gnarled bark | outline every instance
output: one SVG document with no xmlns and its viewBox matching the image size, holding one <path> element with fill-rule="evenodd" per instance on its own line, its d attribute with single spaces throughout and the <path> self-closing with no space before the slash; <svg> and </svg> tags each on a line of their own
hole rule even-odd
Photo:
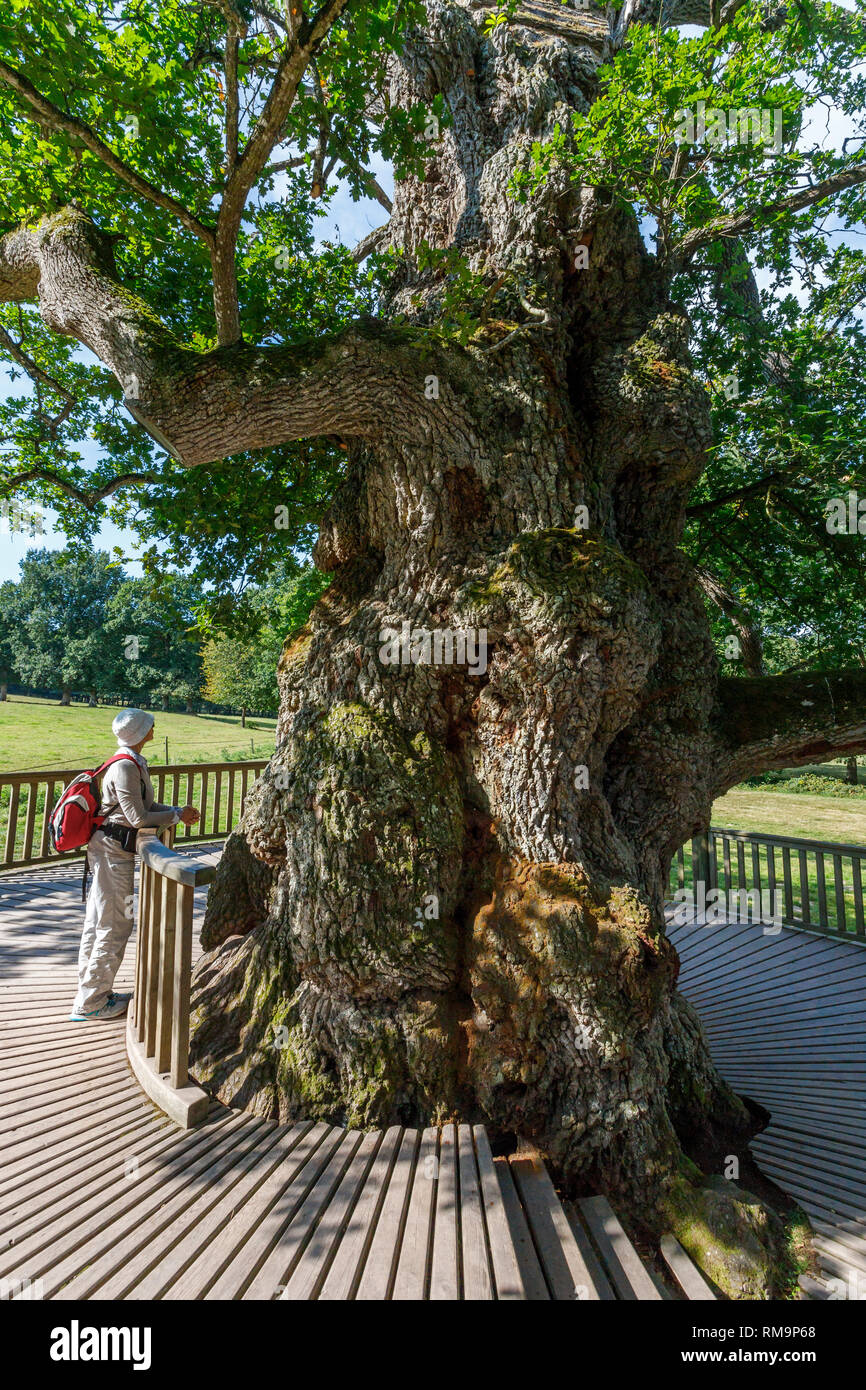
<svg viewBox="0 0 866 1390">
<path fill-rule="evenodd" d="M 381 319 L 311 345 L 188 352 L 116 278 L 108 243 L 77 209 L 0 240 L 0 299 L 37 299 L 47 324 L 84 342 L 116 373 L 134 413 L 182 462 L 193 464 L 311 434 L 333 434 L 348 443 L 347 477 L 322 527 L 316 560 L 335 580 L 281 656 L 277 747 L 223 856 L 209 902 L 195 982 L 193 1064 L 197 1079 L 228 1103 L 287 1119 L 302 1115 L 366 1126 L 473 1119 L 535 1140 L 570 1182 L 602 1186 L 637 1220 L 674 1228 L 692 1249 L 716 1248 L 729 1292 L 766 1293 L 772 1224 L 735 1196 L 704 1187 L 682 1148 L 712 1133 L 737 1146 L 753 1121 L 713 1068 L 696 1016 L 676 992 L 678 957 L 664 934 L 663 905 L 670 856 L 688 835 L 706 825 L 713 796 L 753 767 L 815 755 L 815 744 L 866 752 L 866 692 L 844 681 L 806 707 L 796 686 L 720 680 L 697 576 L 679 547 L 687 502 L 710 442 L 707 395 L 690 368 L 688 322 L 667 296 L 671 269 L 699 244 L 682 246 L 667 266 L 646 253 L 634 216 L 559 172 L 523 204 L 508 193 L 533 146 L 593 100 L 598 63 L 642 10 L 627 4 L 611 36 L 599 14 L 578 17 L 545 0 L 485 37 L 471 6 L 431 0 L 427 23 L 392 64 L 389 100 L 404 107 L 442 95 L 450 114 L 425 174 L 399 182 L 384 237 L 400 256 Z M 429 330 L 441 320 L 448 268 L 418 269 L 421 244 L 461 250 L 489 292 L 484 324 L 465 350 Z M 432 633 L 485 633 L 484 660 L 431 662 Z M 742 1233 L 744 1256 L 725 1275 L 722 1228 Z M 785 698 L 755 709 L 756 686 Z M 687 3 L 667 7 L 667 23 L 692 13 Z"/>
<path fill-rule="evenodd" d="M 431 357 L 414 380 L 414 430 L 352 443 L 347 481 L 323 525 L 316 559 L 335 581 L 281 657 L 278 748 L 228 846 L 210 897 L 195 999 L 194 1067 L 200 1081 L 230 1103 L 286 1119 L 310 1114 L 355 1125 L 422 1124 L 461 1116 L 534 1139 L 570 1180 L 604 1187 L 632 1214 L 683 1233 L 740 1212 L 735 1200 L 694 1185 L 680 1145 L 711 1131 L 742 1143 L 753 1121 L 714 1070 L 694 1014 L 676 994 L 677 956 L 664 934 L 662 908 L 670 853 L 707 817 L 720 765 L 717 671 L 698 582 L 678 547 L 686 502 L 710 438 L 705 394 L 690 370 L 687 321 L 668 303 L 664 278 L 644 249 L 634 221 L 592 192 L 555 179 L 537 198 L 519 206 L 505 191 L 530 142 L 591 93 L 596 52 L 558 37 L 514 29 L 483 40 L 464 9 L 438 3 L 393 75 L 391 99 L 406 103 L 442 92 L 452 113 L 425 182 L 409 179 L 397 187 L 388 235 L 404 254 L 387 309 L 420 323 L 436 317 L 443 281 L 414 267 L 420 242 L 461 246 L 475 268 L 504 287 L 486 332 L 471 345 L 459 403 L 451 388 L 452 354 Z M 487 632 L 487 667 L 382 662 L 383 629 L 422 633 L 449 629 Z M 738 1288 L 767 1289 L 759 1259 Z M 591 247 L 588 269 L 575 270 L 573 248 Z"/>
</svg>

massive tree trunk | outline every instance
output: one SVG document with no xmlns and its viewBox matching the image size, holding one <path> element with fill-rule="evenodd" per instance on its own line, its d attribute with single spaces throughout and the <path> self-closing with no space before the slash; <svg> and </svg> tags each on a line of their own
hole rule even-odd
<svg viewBox="0 0 866 1390">
<path fill-rule="evenodd" d="M 287 1120 L 303 1115 L 365 1127 L 472 1119 L 539 1144 L 567 1183 L 611 1192 L 622 1211 L 651 1229 L 673 1228 L 730 1293 L 766 1293 L 773 1226 L 760 1205 L 704 1185 L 683 1150 L 741 1147 L 754 1121 L 714 1070 L 695 1015 L 676 990 L 678 962 L 662 920 L 669 860 L 680 843 L 707 824 L 713 798 L 748 772 L 866 749 L 866 675 L 721 680 L 696 573 L 679 548 L 685 508 L 710 440 L 707 394 L 690 367 L 688 321 L 670 301 L 668 271 L 645 249 L 634 215 L 559 172 L 522 204 L 508 190 L 535 142 L 592 100 L 596 70 L 608 40 L 604 20 L 537 0 L 531 17 L 484 34 L 470 6 L 431 0 L 427 24 L 390 69 L 391 102 L 402 106 L 443 96 L 450 120 L 432 144 L 427 177 L 399 183 L 385 240 L 401 257 L 381 316 L 310 347 L 232 346 L 205 356 L 181 348 L 115 276 L 110 244 L 76 208 L 0 240 L 0 299 L 38 298 L 47 324 L 82 341 L 116 372 L 132 412 L 186 465 L 319 433 L 348 445 L 348 475 L 321 529 L 316 560 L 335 580 L 281 657 L 277 749 L 227 844 L 209 900 L 195 982 L 192 1070 L 224 1102 Z M 462 251 L 488 291 L 481 329 L 465 349 L 437 330 L 450 287 L 448 263 L 417 268 L 421 244 Z"/>
<path fill-rule="evenodd" d="M 459 248 L 498 291 L 484 333 L 468 354 L 413 344 L 400 361 L 403 386 L 387 438 L 351 443 L 349 476 L 321 531 L 316 561 L 336 579 L 281 659 L 278 747 L 225 851 L 208 907 L 196 984 L 193 1065 L 199 1080 L 228 1103 L 287 1120 L 304 1114 L 362 1126 L 440 1122 L 459 1115 L 535 1140 L 567 1179 L 603 1189 L 649 1227 L 673 1226 L 733 1293 L 769 1286 L 759 1250 L 769 1242 L 761 1209 L 696 1185 L 681 1146 L 699 1139 L 737 1148 L 755 1125 L 713 1068 L 696 1017 L 676 990 L 678 956 L 664 934 L 663 902 L 671 853 L 708 820 L 712 801 L 746 741 L 731 735 L 699 585 L 679 546 L 685 506 L 710 440 L 706 394 L 690 370 L 689 330 L 631 216 L 560 176 L 522 207 L 506 191 L 534 139 L 590 97 L 600 44 L 575 39 L 576 19 L 552 5 L 537 32 L 504 26 L 484 40 L 466 9 L 439 4 L 393 73 L 391 99 L 402 104 L 443 93 L 453 122 L 442 134 L 426 178 L 398 186 L 388 237 L 404 257 L 385 311 L 421 324 L 438 318 L 445 279 L 413 268 L 420 243 Z M 435 664 L 432 632 L 485 634 L 487 661 Z M 749 1253 L 725 1267 L 723 1228 Z"/>
</svg>

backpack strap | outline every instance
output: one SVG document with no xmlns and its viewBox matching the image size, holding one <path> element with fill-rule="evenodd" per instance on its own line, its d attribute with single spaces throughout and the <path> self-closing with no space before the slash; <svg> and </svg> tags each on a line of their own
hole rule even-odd
<svg viewBox="0 0 866 1390">
<path fill-rule="evenodd" d="M 114 755 L 93 773 L 93 781 L 98 778 L 113 764 L 122 760 L 131 761 L 138 767 L 137 760 L 128 753 L 121 752 Z M 93 818 L 94 829 L 104 830 L 107 819 L 106 814 L 99 814 Z M 144 797 L 145 785 L 143 777 L 141 783 L 142 798 Z M 111 837 L 118 840 L 119 836 L 115 835 Z M 85 864 L 85 883 L 87 869 Z M 110 830 L 104 833 L 111 834 Z"/>
<path fill-rule="evenodd" d="M 93 780 L 99 777 L 113 764 L 121 760 L 126 760 L 136 762 L 136 759 L 127 753 L 119 753 L 114 755 L 93 773 Z"/>
</svg>

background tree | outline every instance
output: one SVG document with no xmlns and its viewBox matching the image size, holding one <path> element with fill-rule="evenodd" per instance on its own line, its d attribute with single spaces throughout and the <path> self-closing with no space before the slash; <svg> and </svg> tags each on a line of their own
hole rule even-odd
<svg viewBox="0 0 866 1390">
<path fill-rule="evenodd" d="M 104 628 L 105 654 L 104 688 L 151 699 L 158 696 L 167 710 L 169 698 L 182 698 L 188 705 L 200 693 L 202 677 L 201 656 L 201 638 L 196 625 L 196 606 L 200 600 L 199 587 L 188 577 L 164 574 L 140 579 L 125 579 L 113 596 L 107 610 Z"/>
<path fill-rule="evenodd" d="M 73 545 L 62 551 L 30 550 L 21 563 L 19 583 L 4 588 L 4 618 L 8 625 L 12 664 L 23 682 L 35 687 L 60 688 L 60 704 L 69 704 L 73 688 L 86 690 L 94 703 L 97 691 L 105 689 L 106 667 L 106 639 L 103 631 L 110 601 L 123 580 L 106 552 L 87 553 Z"/>
<path fill-rule="evenodd" d="M 276 665 L 279 655 L 279 644 L 258 642 L 223 636 L 209 641 L 203 650 L 203 659 L 205 680 L 204 694 L 209 701 L 240 710 L 242 727 L 246 727 L 246 717 L 249 710 L 269 714 L 276 713 L 279 698 L 276 680 Z"/>
<path fill-rule="evenodd" d="M 8 683 L 13 672 L 12 637 L 14 621 L 13 615 L 14 585 L 10 580 L 0 585 L 0 701 L 7 700 Z"/>
<path fill-rule="evenodd" d="M 297 565 L 284 563 L 264 586 L 245 592 L 242 603 L 234 605 L 231 622 L 235 636 L 223 634 L 211 638 L 203 650 L 206 699 L 240 709 L 243 726 L 249 709 L 266 714 L 276 713 L 279 705 L 277 667 L 283 647 L 307 621 L 311 608 L 326 586 L 327 578 L 310 566 L 297 570 Z M 225 624 L 229 621 L 227 614 L 219 614 Z"/>
<path fill-rule="evenodd" d="M 704 597 L 746 635 L 751 567 L 770 575 L 801 554 L 802 597 L 829 611 L 826 557 L 810 550 L 828 487 L 859 480 L 860 396 L 847 382 L 866 267 L 862 251 L 833 249 L 833 226 L 860 228 L 863 212 L 862 16 L 801 0 L 787 7 L 636 1 L 577 14 L 547 0 L 498 14 L 447 0 L 417 6 L 328 0 L 317 10 L 143 4 L 15 3 L 0 21 L 3 182 L 0 275 L 7 354 L 34 383 L 3 417 L 19 459 L 5 479 L 21 496 L 55 498 L 82 534 L 122 488 L 146 504 L 188 468 L 214 499 L 218 544 L 238 526 L 251 543 L 304 457 L 296 441 L 323 440 L 293 523 L 320 526 L 314 561 L 335 578 L 281 658 L 277 749 L 226 849 L 210 898 L 197 977 L 194 1067 L 222 1099 L 285 1119 L 303 1113 L 365 1126 L 475 1117 L 543 1146 L 566 1181 L 596 1185 L 647 1229 L 673 1228 L 730 1293 L 766 1293 L 775 1228 L 759 1205 L 707 1186 L 686 1153 L 735 1152 L 753 1127 L 748 1111 L 714 1072 L 696 1016 L 676 992 L 677 960 L 662 915 L 671 852 L 708 821 L 713 799 L 748 773 L 866 750 L 866 674 L 842 643 L 801 673 L 760 677 L 761 643 L 743 643 L 741 664 L 719 662 Z M 336 174 L 369 191 L 371 151 L 393 160 L 397 186 L 386 224 L 350 253 L 311 249 L 310 220 Z M 487 634 L 486 670 L 382 660 L 382 632 L 405 625 L 422 633 L 471 628 Z M 800 132 L 815 103 L 834 105 L 852 129 L 838 150 Z M 773 498 L 740 574 L 726 567 L 750 501 Z M 755 110 L 781 113 L 781 139 L 739 138 L 739 112 Z M 745 383 L 736 409 L 706 390 L 722 367 Z M 683 110 L 720 110 L 727 138 L 695 125 L 683 136 Z M 86 429 L 104 446 L 102 463 L 83 470 L 74 446 Z M 261 509 L 247 530 L 241 485 L 249 467 Z M 211 517 L 183 521 L 200 556 Z M 102 365 L 80 364 L 67 340 L 85 344 Z M 756 268 L 771 276 L 772 306 L 757 292 Z M 268 450 L 282 451 L 266 506 Z"/>
</svg>

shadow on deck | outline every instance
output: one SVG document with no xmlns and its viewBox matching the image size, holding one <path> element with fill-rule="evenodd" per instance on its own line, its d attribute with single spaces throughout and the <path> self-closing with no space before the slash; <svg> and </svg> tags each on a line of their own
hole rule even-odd
<svg viewBox="0 0 866 1390">
<path fill-rule="evenodd" d="M 714 1298 L 712 1292 L 675 1242 L 665 1241 L 655 1270 L 644 1264 L 604 1197 L 563 1206 L 540 1158 L 526 1153 L 494 1158 L 482 1126 L 363 1133 L 310 1122 L 285 1126 L 213 1104 L 199 1127 L 181 1131 L 147 1100 L 128 1067 L 123 1020 L 96 1025 L 69 1023 L 81 919 L 80 871 L 58 868 L 0 878 L 0 1294 L 65 1299 L 605 1299 Z M 862 949 L 790 932 L 768 949 L 754 928 L 713 938 L 706 928 L 673 929 L 684 963 L 683 988 L 703 1011 L 718 1062 L 732 1083 L 775 1111 L 773 1124 L 754 1144 L 765 1169 L 802 1202 L 815 1224 L 826 1272 L 866 1270 L 854 1148 L 863 1129 L 863 1008 L 866 956 Z M 117 982 L 120 989 L 133 986 L 134 958 L 130 947 Z M 206 889 L 195 893 L 195 918 L 201 919 Z M 841 1039 L 859 1052 L 844 1059 Z"/>
</svg>

